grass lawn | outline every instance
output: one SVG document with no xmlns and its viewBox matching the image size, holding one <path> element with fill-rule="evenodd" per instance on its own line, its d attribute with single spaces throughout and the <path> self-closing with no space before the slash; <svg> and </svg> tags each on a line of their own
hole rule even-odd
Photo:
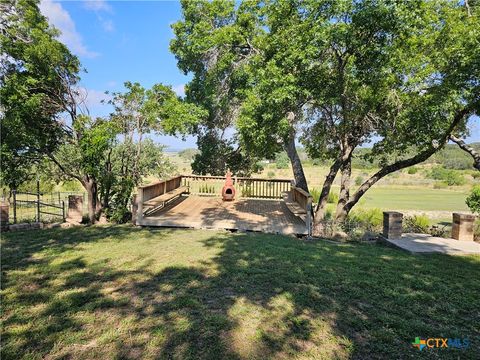
<svg viewBox="0 0 480 360">
<path fill-rule="evenodd" d="M 2 359 L 74 358 L 79 359 L 151 358 L 170 359 L 280 359 L 465 358 L 477 359 L 480 351 L 480 257 L 416 256 L 378 245 L 334 244 L 323 242 L 309 242 L 281 236 L 186 230 L 159 230 L 139 229 L 126 226 L 57 229 L 2 234 Z M 469 338 L 469 349 L 415 349 L 411 344 L 417 336 L 428 337 Z"/>
<path fill-rule="evenodd" d="M 415 210 L 438 211 L 469 211 L 465 201 L 469 191 L 461 191 L 423 188 L 392 186 L 373 186 L 364 196 L 360 201 L 358 205 L 360 207 L 385 209 L 394 210 Z"/>
</svg>

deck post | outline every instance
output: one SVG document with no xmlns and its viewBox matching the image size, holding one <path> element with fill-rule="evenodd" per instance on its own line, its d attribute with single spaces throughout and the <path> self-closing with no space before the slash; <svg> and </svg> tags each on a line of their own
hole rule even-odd
<svg viewBox="0 0 480 360">
<path fill-rule="evenodd" d="M 136 202 L 137 200 L 137 216 L 136 225 L 143 225 L 143 188 L 139 187 L 137 191 Z"/>
<path fill-rule="evenodd" d="M 307 205 L 306 212 L 307 212 L 306 217 L 307 235 L 307 236 L 309 239 L 312 235 L 312 197 L 309 197 L 307 201 Z"/>
</svg>

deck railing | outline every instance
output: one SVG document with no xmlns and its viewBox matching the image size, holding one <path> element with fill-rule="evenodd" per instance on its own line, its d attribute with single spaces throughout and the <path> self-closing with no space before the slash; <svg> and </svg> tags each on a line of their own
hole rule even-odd
<svg viewBox="0 0 480 360">
<path fill-rule="evenodd" d="M 302 189 L 292 185 L 291 189 L 292 199 L 295 202 L 306 211 L 306 215 L 305 222 L 306 223 L 308 236 L 311 236 L 312 224 L 312 207 L 313 197 L 309 193 Z"/>
<path fill-rule="evenodd" d="M 291 180 L 285 179 L 269 179 L 238 177 L 232 177 L 236 191 L 236 197 L 270 199 L 282 199 L 285 192 L 291 192 L 292 200 L 297 203 L 306 212 L 306 216 L 305 220 L 309 235 L 311 235 L 312 215 L 312 196 L 307 192 L 295 186 Z M 168 180 L 160 181 L 147 185 L 138 187 L 136 198 L 137 225 L 143 225 L 144 221 L 143 205 L 145 202 L 182 186 L 188 186 L 188 194 L 206 196 L 220 196 L 222 188 L 225 183 L 225 177 L 221 176 L 181 175 Z"/>
<path fill-rule="evenodd" d="M 274 199 L 282 199 L 282 193 L 290 190 L 291 180 L 285 179 L 269 179 L 240 177 L 232 177 L 236 191 L 236 197 L 251 198 Z M 220 176 L 182 175 L 182 185 L 189 186 L 190 194 L 206 196 L 220 196 L 222 188 L 225 183 L 225 177 Z"/>
<path fill-rule="evenodd" d="M 178 176 L 167 180 L 159 181 L 154 183 L 139 187 L 137 191 L 142 192 L 142 196 L 143 202 L 147 201 L 168 192 L 173 190 L 181 186 L 182 180 L 182 176 Z"/>
</svg>

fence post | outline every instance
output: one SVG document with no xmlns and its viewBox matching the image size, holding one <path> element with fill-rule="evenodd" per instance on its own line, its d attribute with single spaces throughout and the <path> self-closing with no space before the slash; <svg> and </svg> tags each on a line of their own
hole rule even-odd
<svg viewBox="0 0 480 360">
<path fill-rule="evenodd" d="M 40 222 L 40 184 L 38 180 L 37 181 L 37 222 Z"/>
<path fill-rule="evenodd" d="M 62 212 L 63 222 L 67 221 L 66 220 L 65 211 L 65 202 L 63 201 L 61 201 L 62 207 Z"/>
<path fill-rule="evenodd" d="M 13 190 L 13 219 L 15 225 L 17 222 L 17 211 L 16 207 L 17 203 L 16 198 L 16 190 Z"/>
</svg>

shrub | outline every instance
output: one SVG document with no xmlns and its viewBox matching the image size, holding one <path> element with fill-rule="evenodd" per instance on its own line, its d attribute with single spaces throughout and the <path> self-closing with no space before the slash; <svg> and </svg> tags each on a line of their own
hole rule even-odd
<svg viewBox="0 0 480 360">
<path fill-rule="evenodd" d="M 312 196 L 313 200 L 314 203 L 318 203 L 320 195 L 320 190 L 318 188 L 314 188 L 310 190 L 310 195 Z"/>
<path fill-rule="evenodd" d="M 472 171 L 471 176 L 475 179 L 480 179 L 480 171 Z"/>
<path fill-rule="evenodd" d="M 455 185 L 462 185 L 466 182 L 464 177 L 456 171 L 450 169 L 446 169 L 441 166 L 436 166 L 429 172 L 428 177 L 429 177 L 435 180 L 439 180 L 444 182 L 450 186 Z"/>
<path fill-rule="evenodd" d="M 477 186 L 474 186 L 469 195 L 466 199 L 466 203 L 467 205 L 473 213 L 479 213 L 480 215 L 480 185 L 475 185 Z"/>
<path fill-rule="evenodd" d="M 313 200 L 314 203 L 318 203 L 321 192 L 321 190 L 317 188 L 314 188 L 310 190 L 310 195 L 312 196 Z M 338 203 L 338 198 L 339 198 L 338 194 L 331 192 L 328 195 L 327 199 L 327 203 L 334 204 Z"/>
<path fill-rule="evenodd" d="M 429 218 L 425 215 L 415 215 L 413 216 L 408 216 L 404 217 L 403 224 L 404 230 L 405 232 L 428 233 L 429 231 L 430 223 Z"/>
<path fill-rule="evenodd" d="M 418 172 L 418 168 L 417 168 L 413 166 L 414 167 L 409 167 L 407 171 L 408 173 L 408 174 L 412 175 L 417 173 Z"/>
<path fill-rule="evenodd" d="M 319 166 L 323 165 L 323 161 L 321 159 L 315 158 L 317 159 L 312 159 L 311 163 L 312 163 L 313 166 Z"/>
<path fill-rule="evenodd" d="M 448 184 L 444 182 L 435 182 L 433 187 L 435 188 L 433 189 L 443 189 L 448 188 Z"/>
<path fill-rule="evenodd" d="M 355 210 L 350 213 L 348 217 L 349 222 L 349 226 L 360 227 L 365 230 L 370 231 L 381 231 L 383 223 L 383 213 L 381 209 L 377 208 L 373 208 L 371 209 L 363 209 Z"/>
<path fill-rule="evenodd" d="M 356 186 L 360 186 L 364 181 L 364 178 L 361 176 L 357 176 L 355 179 L 355 184 Z"/>
<path fill-rule="evenodd" d="M 278 169 L 287 169 L 289 165 L 289 159 L 287 154 L 283 152 L 277 154 L 275 160 L 277 170 Z"/>
<path fill-rule="evenodd" d="M 328 195 L 327 199 L 327 203 L 335 204 L 338 203 L 339 198 L 338 194 L 331 192 Z"/>
<path fill-rule="evenodd" d="M 267 176 L 269 178 L 274 178 L 275 176 L 275 172 L 273 171 L 268 171 Z"/>
</svg>

